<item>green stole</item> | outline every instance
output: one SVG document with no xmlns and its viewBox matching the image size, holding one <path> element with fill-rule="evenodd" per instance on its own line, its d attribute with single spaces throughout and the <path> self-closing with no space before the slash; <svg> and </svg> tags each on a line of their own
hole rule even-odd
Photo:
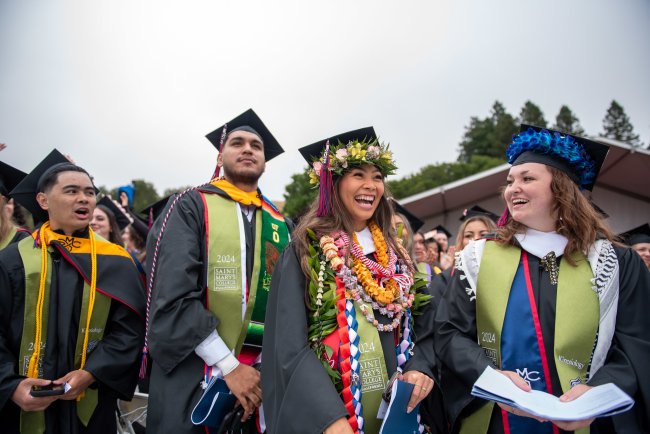
<svg viewBox="0 0 650 434">
<path fill-rule="evenodd" d="M 25 272 L 25 301 L 23 327 L 18 363 L 19 375 L 26 376 L 31 356 L 34 351 L 33 339 L 36 332 L 36 326 L 34 320 L 41 276 L 41 249 L 34 247 L 34 238 L 28 237 L 18 242 L 18 248 L 23 264 Z M 111 299 L 100 292 L 96 291 L 88 338 L 87 354 L 91 353 L 103 336 L 111 305 Z M 52 262 L 51 256 L 47 254 L 47 272 L 45 286 L 45 301 L 43 305 L 43 316 L 41 320 L 42 333 L 41 356 L 38 361 L 39 378 L 42 378 L 42 359 L 45 353 L 48 325 Z M 81 355 L 85 330 L 85 321 L 88 311 L 88 302 L 90 291 L 90 285 L 84 282 L 80 316 L 80 324 L 77 335 L 74 366 L 78 369 L 81 364 Z M 87 388 L 83 397 L 77 401 L 77 416 L 86 427 L 98 402 L 97 389 Z M 43 433 L 45 429 L 44 411 L 28 412 L 21 411 L 21 433 Z M 53 248 L 48 246 L 48 252 L 52 252 Z"/>
<path fill-rule="evenodd" d="M 361 401 L 363 409 L 362 415 L 365 422 L 364 431 L 370 433 L 379 432 L 382 420 L 377 418 L 378 411 L 382 401 L 382 396 L 389 379 L 378 330 L 368 322 L 361 312 L 360 304 L 365 304 L 369 312 L 372 310 L 371 304 L 360 301 L 355 301 L 356 320 L 358 324 L 357 332 L 360 338 L 358 346 L 360 354 L 359 363 L 361 382 Z"/>
<path fill-rule="evenodd" d="M 585 255 L 581 253 L 575 253 L 570 256 L 577 266 L 572 266 L 566 261 L 560 261 L 557 291 L 554 345 L 554 360 L 563 392 L 567 391 L 577 382 L 586 383 L 588 370 L 597 333 L 600 314 L 598 294 L 592 290 L 593 273 Z M 497 367 L 501 367 L 501 333 L 510 291 L 521 257 L 521 249 L 514 246 L 500 244 L 494 241 L 486 241 L 481 261 L 476 290 L 476 319 L 478 343 Z M 461 434 L 487 433 L 494 403 L 488 402 L 475 412 L 461 421 Z M 581 434 L 588 433 L 589 429 L 575 431 Z"/>
<path fill-rule="evenodd" d="M 207 212 L 206 226 L 208 266 L 207 271 L 207 302 L 209 310 L 220 320 L 217 329 L 219 335 L 235 355 L 239 355 L 244 344 L 261 350 L 265 313 L 271 275 L 281 252 L 289 241 L 289 231 L 282 216 L 262 199 L 262 207 L 256 209 L 256 219 L 253 268 L 248 290 L 248 302 L 243 316 L 242 308 L 246 287 L 246 245 L 242 214 L 236 202 L 219 194 L 201 193 Z"/>
</svg>

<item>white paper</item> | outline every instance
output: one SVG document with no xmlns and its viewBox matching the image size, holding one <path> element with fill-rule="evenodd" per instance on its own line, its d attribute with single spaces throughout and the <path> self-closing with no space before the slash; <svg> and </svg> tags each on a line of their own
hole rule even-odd
<svg viewBox="0 0 650 434">
<path fill-rule="evenodd" d="M 472 395 L 481 398 L 505 404 L 547 420 L 568 421 L 575 421 L 611 415 L 629 410 L 634 404 L 634 400 L 614 384 L 610 383 L 592 388 L 575 400 L 568 402 L 561 402 L 559 398 L 545 392 L 533 390 L 529 392 L 524 391 L 518 387 L 507 377 L 488 366 L 472 387 Z"/>
</svg>

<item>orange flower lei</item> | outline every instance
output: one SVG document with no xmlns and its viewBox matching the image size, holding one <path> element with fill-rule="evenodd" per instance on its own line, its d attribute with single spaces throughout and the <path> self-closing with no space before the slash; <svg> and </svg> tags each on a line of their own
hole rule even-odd
<svg viewBox="0 0 650 434">
<path fill-rule="evenodd" d="M 374 301 L 387 305 L 392 303 L 399 297 L 400 289 L 397 283 L 392 278 L 385 282 L 383 287 L 376 282 L 368 268 L 357 258 L 353 258 L 353 269 L 358 281 L 363 287 L 367 294 L 371 296 Z M 368 226 L 371 233 L 375 246 L 378 263 L 385 267 L 388 265 L 388 247 L 382 232 L 375 222 L 371 222 Z M 355 233 L 353 233 L 353 240 L 358 246 L 359 243 Z"/>
</svg>

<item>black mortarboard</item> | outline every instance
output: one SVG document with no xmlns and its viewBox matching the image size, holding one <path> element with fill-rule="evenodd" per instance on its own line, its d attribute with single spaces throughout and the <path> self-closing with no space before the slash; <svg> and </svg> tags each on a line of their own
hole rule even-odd
<svg viewBox="0 0 650 434">
<path fill-rule="evenodd" d="M 121 231 L 131 223 L 129 219 L 115 203 L 109 196 L 104 196 L 99 200 L 97 201 L 97 205 L 102 205 L 109 209 L 114 215 L 118 226 Z"/>
<path fill-rule="evenodd" d="M 67 163 L 71 164 L 67 158 L 56 149 L 54 149 L 28 174 L 22 180 L 9 194 L 14 199 L 31 213 L 34 219 L 34 223 L 41 222 L 45 222 L 49 219 L 47 211 L 43 210 L 38 203 L 36 199 L 40 180 L 47 170 L 60 163 Z"/>
<path fill-rule="evenodd" d="M 449 240 L 452 236 L 452 233 L 448 231 L 445 227 L 441 225 L 438 225 L 431 230 L 434 230 L 437 232 L 440 232 L 445 233 Z"/>
<path fill-rule="evenodd" d="M 393 203 L 396 212 L 404 216 L 408 221 L 414 234 L 416 232 L 424 225 L 424 222 L 409 211 L 395 200 L 394 199 L 390 201 Z"/>
<path fill-rule="evenodd" d="M 467 219 L 478 216 L 484 216 L 490 219 L 496 223 L 499 218 L 499 216 L 477 205 L 475 205 L 470 208 L 464 210 L 463 214 L 459 220 L 464 221 Z"/>
<path fill-rule="evenodd" d="M 609 214 L 607 213 L 595 203 L 594 202 L 590 200 L 590 203 L 595 211 L 598 213 L 601 218 L 605 219 L 609 218 Z"/>
<path fill-rule="evenodd" d="M 650 243 L 650 224 L 646 223 L 642 225 L 619 235 L 625 244 L 632 246 L 636 244 L 645 243 Z"/>
<path fill-rule="evenodd" d="M 331 146 L 338 145 L 339 142 L 345 144 L 351 141 L 357 140 L 360 141 L 369 141 L 376 140 L 377 138 L 374 128 L 371 126 L 351 131 L 334 136 L 326 138 L 315 143 L 300 148 L 299 151 L 308 164 L 322 157 L 326 143 L 329 141 Z"/>
<path fill-rule="evenodd" d="M 161 214 L 166 207 L 171 197 L 172 199 L 176 194 L 165 197 L 149 205 L 139 212 L 145 216 L 144 221 L 149 223 L 148 224 L 150 228 L 153 224 L 153 223 Z"/>
<path fill-rule="evenodd" d="M 558 169 L 564 172 L 575 182 L 584 189 L 592 190 L 600 170 L 608 153 L 609 147 L 601 143 L 581 137 L 530 125 L 522 124 L 520 128 L 520 133 L 514 137 L 506 152 L 509 162 L 513 165 L 517 165 L 532 162 L 544 164 Z M 587 163 L 586 156 L 592 161 L 593 165 Z M 575 143 L 579 144 L 584 150 L 584 154 L 579 147 Z"/>
<path fill-rule="evenodd" d="M 221 140 L 224 129 L 226 126 L 226 138 L 229 133 L 239 130 L 251 132 L 259 136 L 262 140 L 264 147 L 265 157 L 265 161 L 269 161 L 273 158 L 285 152 L 282 147 L 262 121 L 251 108 L 207 135 L 206 137 L 220 153 Z"/>
<path fill-rule="evenodd" d="M 15 188 L 26 175 L 27 174 L 1 161 L 0 162 L 0 193 L 4 196 L 8 196 L 9 192 Z"/>
</svg>

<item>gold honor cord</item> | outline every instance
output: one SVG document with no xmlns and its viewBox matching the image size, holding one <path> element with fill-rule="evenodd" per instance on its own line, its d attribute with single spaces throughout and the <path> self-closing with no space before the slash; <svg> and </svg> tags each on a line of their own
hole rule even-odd
<svg viewBox="0 0 650 434">
<path fill-rule="evenodd" d="M 47 241 L 45 238 L 45 233 L 50 231 L 50 225 L 48 220 L 43 226 L 39 232 L 39 239 L 41 246 L 41 269 L 38 298 L 35 312 L 36 318 L 36 330 L 34 344 L 34 351 L 30 359 L 28 371 L 28 377 L 33 378 L 38 378 L 38 361 L 40 357 L 42 334 L 42 316 L 45 292 L 45 287 L 47 271 Z M 89 331 L 95 299 L 97 272 L 97 262 L 96 243 L 94 233 L 89 227 L 89 233 L 91 261 L 91 279 L 88 306 L 82 351 L 80 369 L 85 366 Z M 77 398 L 78 402 L 85 394 L 83 391 Z"/>
<path fill-rule="evenodd" d="M 34 343 L 34 350 L 30 359 L 28 370 L 28 377 L 33 378 L 38 378 L 38 361 L 40 357 L 42 326 L 42 314 L 45 292 L 45 288 L 47 268 L 47 247 L 43 229 L 49 228 L 49 221 L 44 223 L 39 233 L 39 239 L 41 246 L 41 270 L 38 297 L 35 312 L 35 321 L 36 327 Z"/>
</svg>

